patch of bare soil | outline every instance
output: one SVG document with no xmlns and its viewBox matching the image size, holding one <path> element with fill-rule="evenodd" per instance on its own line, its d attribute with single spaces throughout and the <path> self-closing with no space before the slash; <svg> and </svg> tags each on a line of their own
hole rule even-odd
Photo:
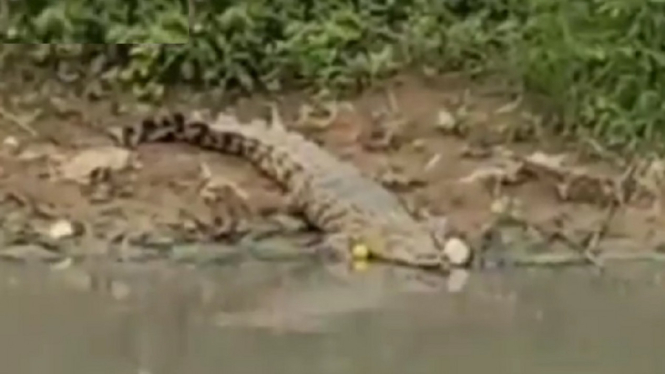
<svg viewBox="0 0 665 374">
<path fill-rule="evenodd" d="M 346 102 L 314 100 L 297 94 L 281 96 L 278 104 L 286 125 L 304 133 L 341 158 L 350 161 L 402 197 L 417 214 L 447 214 L 453 227 L 470 239 L 475 249 L 488 249 L 504 262 L 504 253 L 547 253 L 537 261 L 549 263 L 590 261 L 598 264 L 605 250 L 617 249 L 655 254 L 662 242 L 663 215 L 660 211 L 660 195 L 663 164 L 659 161 L 624 162 L 604 155 L 592 156 L 554 143 L 523 141 L 525 130 L 540 139 L 549 138 L 539 130 L 540 117 L 531 113 L 523 102 L 505 94 L 496 83 L 480 83 L 454 76 L 426 80 L 404 75 Z M 248 233 L 304 231 L 305 225 L 289 215 L 282 192 L 243 160 L 182 145 L 150 144 L 132 152 L 114 147 L 101 131 L 104 126 L 132 122 L 157 109 L 119 96 L 89 96 L 52 83 L 27 88 L 7 81 L 0 88 L 0 209 L 2 257 L 13 259 L 35 258 L 57 260 L 100 253 L 131 260 L 177 252 L 186 258 L 188 252 L 173 243 L 233 241 Z M 220 109 L 213 95 L 181 93 L 166 99 L 159 107 L 179 110 Z M 261 97 L 237 101 L 233 109 L 242 120 L 265 115 L 268 102 Z"/>
</svg>

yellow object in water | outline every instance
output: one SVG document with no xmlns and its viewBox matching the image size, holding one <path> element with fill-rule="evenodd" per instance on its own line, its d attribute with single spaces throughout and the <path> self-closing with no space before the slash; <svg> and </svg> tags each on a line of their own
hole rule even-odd
<svg viewBox="0 0 665 374">
<path fill-rule="evenodd" d="M 352 266 L 353 270 L 356 271 L 364 271 L 368 269 L 369 265 L 370 264 L 366 261 L 362 261 L 360 260 L 358 261 L 353 261 Z"/>
<path fill-rule="evenodd" d="M 370 251 L 367 245 L 363 244 L 357 244 L 352 247 L 352 255 L 354 260 L 363 260 L 363 261 L 368 259 L 370 254 Z"/>
</svg>

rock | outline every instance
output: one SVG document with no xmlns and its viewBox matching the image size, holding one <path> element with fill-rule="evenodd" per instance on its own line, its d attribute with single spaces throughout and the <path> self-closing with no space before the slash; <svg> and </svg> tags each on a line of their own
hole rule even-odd
<svg viewBox="0 0 665 374">
<path fill-rule="evenodd" d="M 435 124 L 437 128 L 443 131 L 448 132 L 454 131 L 457 127 L 457 122 L 453 115 L 448 111 L 443 109 L 438 112 L 436 122 Z"/>
</svg>

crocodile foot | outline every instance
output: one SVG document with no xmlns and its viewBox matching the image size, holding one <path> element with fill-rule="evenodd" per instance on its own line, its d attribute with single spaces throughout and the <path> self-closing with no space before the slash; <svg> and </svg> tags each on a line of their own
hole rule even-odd
<svg viewBox="0 0 665 374">
<path fill-rule="evenodd" d="M 341 233 L 334 233 L 326 236 L 322 242 L 317 245 L 318 249 L 328 260 L 332 260 L 332 262 L 344 263 L 348 264 L 354 261 L 353 255 L 351 249 L 351 240 L 348 235 Z"/>
</svg>

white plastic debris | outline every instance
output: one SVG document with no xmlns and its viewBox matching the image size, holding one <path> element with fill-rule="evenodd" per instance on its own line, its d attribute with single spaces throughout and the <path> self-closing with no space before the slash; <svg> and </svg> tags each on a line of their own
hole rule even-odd
<svg viewBox="0 0 665 374">
<path fill-rule="evenodd" d="M 447 241 L 443 249 L 443 253 L 451 264 L 457 266 L 461 266 L 467 264 L 471 259 L 472 252 L 469 246 L 465 242 L 458 238 L 453 237 Z"/>
<path fill-rule="evenodd" d="M 52 239 L 61 239 L 69 237 L 74 236 L 76 231 L 73 224 L 70 221 L 63 219 L 57 221 L 50 226 L 48 230 L 48 236 Z"/>
</svg>

